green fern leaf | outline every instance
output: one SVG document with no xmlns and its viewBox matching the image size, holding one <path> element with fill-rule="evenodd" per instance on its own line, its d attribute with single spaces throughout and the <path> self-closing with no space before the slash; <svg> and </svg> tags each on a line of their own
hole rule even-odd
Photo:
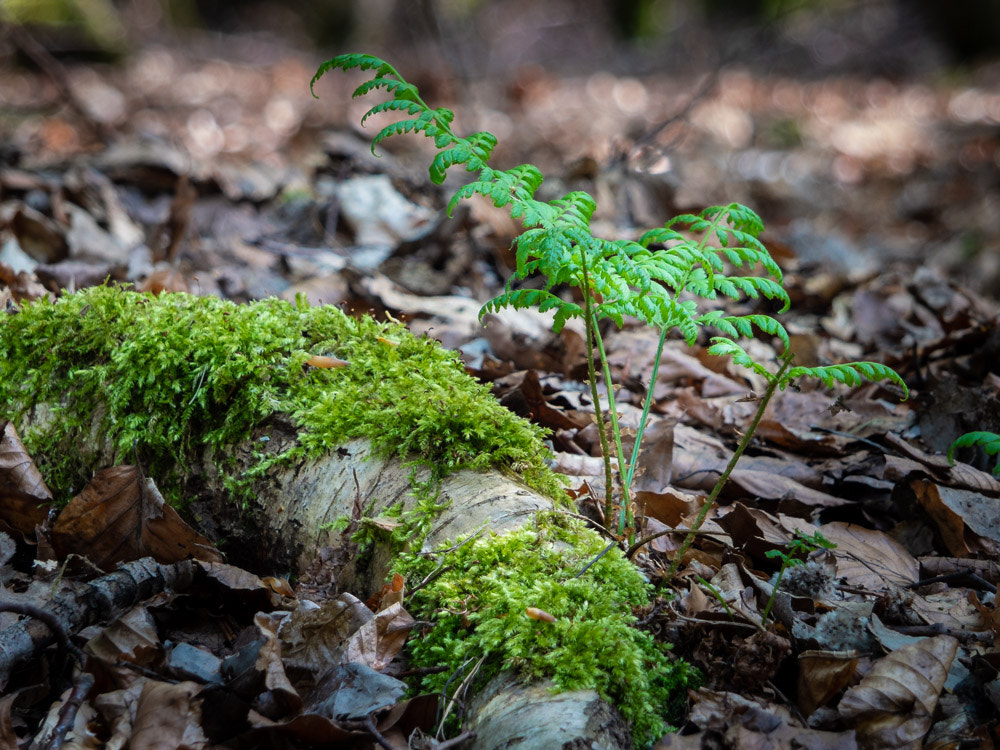
<svg viewBox="0 0 1000 750">
<path fill-rule="evenodd" d="M 479 314 L 480 320 L 486 313 L 497 312 L 505 308 L 523 309 L 536 308 L 541 312 L 556 310 L 553 329 L 557 333 L 561 331 L 568 319 L 575 317 L 582 317 L 584 311 L 579 305 L 566 301 L 546 290 L 526 289 L 508 290 L 488 301 L 481 309 Z"/>
<path fill-rule="evenodd" d="M 390 65 L 380 58 L 371 55 L 351 53 L 335 57 L 321 64 L 318 68 L 310 83 L 310 90 L 314 98 L 318 98 L 314 90 L 314 86 L 324 74 L 334 69 L 340 69 L 344 71 L 356 68 L 361 70 L 376 69 L 376 77 L 382 77 L 388 74 L 395 74 L 395 70 Z"/>
<path fill-rule="evenodd" d="M 412 115 L 418 115 L 426 111 L 420 104 L 413 101 L 394 99 L 375 105 L 362 116 L 361 125 L 364 126 L 369 118 L 380 113 L 391 111 L 404 111 Z"/>
<path fill-rule="evenodd" d="M 784 345 L 786 352 L 790 345 L 788 334 L 783 325 L 775 319 L 767 315 L 753 314 L 742 316 L 727 316 L 721 311 L 712 311 L 701 316 L 697 321 L 699 325 L 713 326 L 726 336 L 734 338 L 742 337 L 747 338 L 753 338 L 753 326 L 766 333 L 779 338 Z"/>
<path fill-rule="evenodd" d="M 887 380 L 897 384 L 903 389 L 904 395 L 901 400 L 905 400 L 908 396 L 908 389 L 905 383 L 896 371 L 881 363 L 865 361 L 809 368 L 805 367 L 793 367 L 788 370 L 784 378 L 785 383 L 800 377 L 815 377 L 828 387 L 832 387 L 836 381 L 852 387 L 860 385 L 866 380 L 873 382 Z"/>
<path fill-rule="evenodd" d="M 769 382 L 773 382 L 775 377 L 769 370 L 750 356 L 743 348 L 730 339 L 723 337 L 713 337 L 711 346 L 707 349 L 707 353 L 716 356 L 729 356 L 735 364 L 750 370 L 766 378 Z"/>
<path fill-rule="evenodd" d="M 394 78 L 386 78 L 377 76 L 359 85 L 352 94 L 352 98 L 358 98 L 378 89 L 384 89 L 398 100 L 404 100 L 414 102 L 419 102 L 419 92 L 413 84 Z"/>
<path fill-rule="evenodd" d="M 1000 453 L 1000 435 L 991 432 L 981 431 L 973 431 L 965 434 L 956 439 L 949 448 L 947 456 L 949 464 L 954 464 L 954 453 L 956 449 L 968 447 L 981 447 L 986 454 L 992 456 Z M 993 470 L 993 475 L 1000 475 L 1000 460 Z"/>
<path fill-rule="evenodd" d="M 574 227 L 586 230 L 589 235 L 590 219 L 596 208 L 596 202 L 588 193 L 581 191 L 573 191 L 562 198 L 551 201 L 551 205 L 555 207 L 558 212 L 553 223 L 569 227 Z"/>
<path fill-rule="evenodd" d="M 687 240 L 685 236 L 679 232 L 668 227 L 659 227 L 646 231 L 640 238 L 638 243 L 647 248 L 653 244 L 667 244 L 673 242 L 686 242 Z"/>
</svg>

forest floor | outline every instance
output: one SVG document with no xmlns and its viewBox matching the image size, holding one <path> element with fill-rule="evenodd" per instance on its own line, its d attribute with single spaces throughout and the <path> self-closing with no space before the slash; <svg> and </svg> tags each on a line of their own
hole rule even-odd
<svg viewBox="0 0 1000 750">
<path fill-rule="evenodd" d="M 953 76 L 790 75 L 729 64 L 701 75 L 554 73 L 534 64 L 474 85 L 393 59 L 429 102 L 455 108 L 460 131 L 491 130 L 500 138 L 495 164 L 537 163 L 546 175 L 545 196 L 585 188 L 598 199 L 593 231 L 606 238 L 632 238 L 676 214 L 737 200 L 759 212 L 768 228 L 762 239 L 784 270 L 792 309 L 782 316 L 799 365 L 873 359 L 897 369 L 910 388 L 909 400 L 885 384 L 835 390 L 809 386 L 779 393 L 670 590 L 636 617 L 705 674 L 677 734 L 660 747 L 850 747 L 860 735 L 879 748 L 922 738 L 925 747 L 991 747 L 997 740 L 1000 690 L 996 586 L 1000 578 L 1000 484 L 982 455 L 962 452 L 953 466 L 944 456 L 955 437 L 972 430 L 1000 431 L 1000 66 L 983 65 Z M 183 291 L 245 301 L 274 295 L 394 318 L 460 352 L 470 373 L 490 384 L 503 405 L 551 430 L 556 470 L 567 475 L 582 512 L 594 514 L 605 485 L 586 378 L 582 329 L 570 324 L 559 334 L 525 312 L 477 316 L 513 272 L 514 221 L 483 201 L 468 201 L 448 220 L 443 210 L 461 175 L 435 187 L 427 177 L 428 150 L 418 137 L 392 139 L 374 157 L 357 121 L 371 102 L 350 102 L 354 77 L 328 74 L 309 97 L 309 81 L 321 57 L 249 41 L 207 39 L 138 48 L 124 64 L 62 63 L 20 43 L 23 58 L 46 61 L 0 69 L 0 301 L 9 312 L 33 298 L 115 280 L 149 291 Z M 688 527 L 752 416 L 760 379 L 679 340 L 668 343 L 658 383 L 640 485 L 646 532 Z M 657 332 L 630 323 L 606 333 L 607 353 L 624 421 L 634 421 L 653 363 Z M 61 703 L 23 681 L 0 701 L 0 747 L 19 747 L 46 713 L 54 724 Z M 786 573 L 784 605 L 762 622 L 776 560 L 796 531 L 822 534 L 837 545 Z M 163 636 L 171 617 L 157 613 L 160 634 L 133 611 L 134 623 L 105 638 L 99 656 L 112 664 L 150 639 L 195 640 L 191 623 Z M 282 582 L 250 583 L 220 576 L 211 586 L 254 589 L 242 599 L 242 618 L 295 593 Z M 665 534 L 635 558 L 652 583 L 660 582 L 684 536 Z M 3 568 L 6 585 L 41 592 L 11 544 Z M 418 706 L 380 725 L 383 734 L 435 727 Z M 191 714 L 173 715 L 172 738 L 202 731 Z M 360 722 L 336 737 L 363 748 L 374 740 Z M 146 705 L 150 716 L 177 699 L 177 689 Z M 86 717 L 103 716 L 104 732 L 116 733 L 107 702 Z M 173 649 L 175 674 L 199 680 Z M 774 360 L 774 342 L 758 341 L 755 356 Z M 732 311 L 774 310 L 743 303 Z"/>
</svg>

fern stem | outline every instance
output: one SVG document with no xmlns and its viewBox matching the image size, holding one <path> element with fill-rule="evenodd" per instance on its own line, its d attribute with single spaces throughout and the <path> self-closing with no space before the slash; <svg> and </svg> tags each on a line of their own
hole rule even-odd
<svg viewBox="0 0 1000 750">
<path fill-rule="evenodd" d="M 789 352 L 782 356 L 782 363 L 777 373 L 773 376 L 769 376 L 769 384 L 762 397 L 751 423 L 745 432 L 727 466 L 717 481 L 709 496 L 689 530 L 665 577 L 664 582 L 669 584 L 676 572 L 684 555 L 693 543 L 696 533 L 704 522 L 735 467 L 751 440 L 771 399 L 783 380 L 783 376 L 790 366 L 793 358 L 793 353 Z"/>
<path fill-rule="evenodd" d="M 598 431 L 605 471 L 605 485 L 604 520 L 605 525 L 612 529 L 611 519 L 614 514 L 613 492 L 614 488 L 610 449 L 605 428 L 602 408 L 597 386 L 597 379 L 594 358 L 594 344 L 595 334 L 599 335 L 593 319 L 593 302 L 590 291 L 590 285 L 585 248 L 581 248 L 581 264 L 583 281 L 584 311 L 588 376 L 595 413 L 595 419 Z"/>
<path fill-rule="evenodd" d="M 626 481 L 624 453 L 621 439 L 620 428 L 617 416 L 613 384 L 609 365 L 595 315 L 595 319 L 592 325 L 600 354 L 604 379 L 606 384 L 609 419 L 612 429 L 618 461 L 619 473 L 622 480 L 622 506 L 619 516 L 617 530 L 620 535 L 633 526 L 633 515 L 631 507 L 630 489 Z M 630 532 L 630 537 L 635 533 Z"/>
<path fill-rule="evenodd" d="M 780 584 L 787 567 L 787 560 L 784 560 L 778 574 L 773 588 L 767 603 L 761 617 L 762 624 L 766 622 L 767 619 L 777 595 Z"/>
<path fill-rule="evenodd" d="M 625 484 L 631 488 L 639 454 L 642 439 L 653 400 L 655 386 L 658 376 L 658 371 L 666 339 L 670 329 L 668 326 L 663 326 L 661 330 L 652 371 L 634 444 L 625 477 Z"/>
</svg>

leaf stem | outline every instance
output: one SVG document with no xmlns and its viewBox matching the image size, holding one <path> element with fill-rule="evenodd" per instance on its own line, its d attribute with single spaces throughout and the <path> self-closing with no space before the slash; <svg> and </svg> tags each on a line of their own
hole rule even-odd
<svg viewBox="0 0 1000 750">
<path fill-rule="evenodd" d="M 629 485 L 626 480 L 624 453 L 621 437 L 620 428 L 617 416 L 613 382 L 602 338 L 597 324 L 596 315 L 592 314 L 596 318 L 592 324 L 601 359 L 603 375 L 606 385 L 609 414 L 618 462 L 620 478 L 622 479 L 622 505 L 619 515 L 617 530 L 618 534 L 624 534 L 627 529 L 631 529 L 633 522 Z M 630 535 L 634 534 L 633 530 Z"/>
<path fill-rule="evenodd" d="M 605 428 L 601 403 L 597 387 L 597 379 L 594 358 L 594 343 L 595 335 L 599 335 L 594 322 L 593 307 L 585 247 L 581 247 L 581 265 L 583 281 L 582 289 L 584 300 L 584 316 L 586 331 L 586 349 L 588 376 L 595 413 L 595 419 L 598 431 L 605 470 L 604 524 L 613 529 L 611 522 L 614 512 L 613 494 L 614 486 L 610 451 Z"/>
<path fill-rule="evenodd" d="M 781 359 L 782 363 L 777 373 L 769 378 L 769 384 L 763 395 L 750 425 L 741 439 L 726 468 L 717 481 L 676 555 L 663 581 L 669 584 L 676 572 L 684 555 L 690 547 L 696 537 L 695 533 L 704 522 L 735 467 L 751 440 L 774 393 L 784 383 L 783 376 L 790 366 L 794 355 L 788 351 Z"/>
<path fill-rule="evenodd" d="M 653 400 L 655 386 L 658 376 L 658 372 L 665 343 L 670 327 L 664 326 L 661 330 L 657 348 L 653 363 L 653 367 L 636 436 L 625 477 L 625 483 L 631 488 L 632 482 L 636 468 L 642 439 Z"/>
</svg>

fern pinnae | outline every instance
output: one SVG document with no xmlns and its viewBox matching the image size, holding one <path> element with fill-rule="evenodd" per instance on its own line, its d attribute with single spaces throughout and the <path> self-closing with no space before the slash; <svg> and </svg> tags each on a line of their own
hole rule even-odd
<svg viewBox="0 0 1000 750">
<path fill-rule="evenodd" d="M 789 369 L 786 376 L 789 381 L 802 377 L 811 377 L 819 379 L 826 387 L 831 387 L 837 382 L 853 387 L 860 385 L 865 381 L 876 382 L 883 380 L 888 380 L 899 386 L 903 392 L 901 400 L 905 400 L 909 394 L 907 385 L 895 370 L 881 363 L 869 361 L 859 361 L 832 365 L 813 367 L 793 367 Z"/>
<path fill-rule="evenodd" d="M 1000 451 L 1000 435 L 986 431 L 973 431 L 962 435 L 953 442 L 948 451 L 947 457 L 949 464 L 954 464 L 954 454 L 957 448 L 980 447 L 989 456 L 997 455 Z M 993 475 L 1000 475 L 1000 460 L 992 470 Z"/>
</svg>

